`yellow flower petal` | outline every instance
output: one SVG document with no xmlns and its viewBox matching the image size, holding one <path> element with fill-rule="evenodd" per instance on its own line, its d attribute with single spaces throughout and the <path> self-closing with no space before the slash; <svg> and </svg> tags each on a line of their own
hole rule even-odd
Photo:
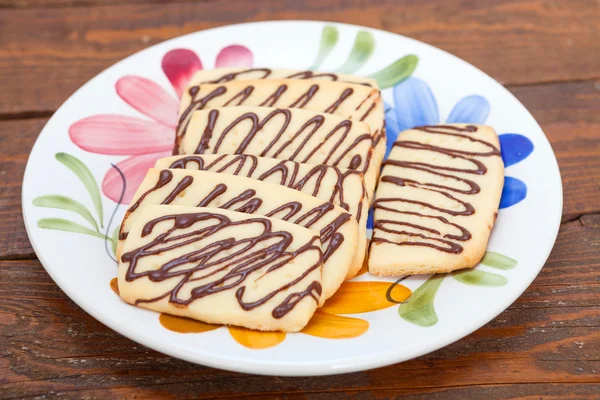
<svg viewBox="0 0 600 400">
<path fill-rule="evenodd" d="M 163 327 L 169 330 L 180 333 L 200 333 L 204 332 L 211 331 L 220 327 L 220 325 L 216 325 L 204 323 L 200 321 L 195 320 L 188 318 L 161 313 L 159 317 L 159 321 Z"/>
<path fill-rule="evenodd" d="M 392 285 L 394 285 L 389 294 L 392 299 L 397 302 L 401 302 L 409 298 L 412 292 L 405 286 L 388 282 L 365 281 L 363 282 L 344 282 L 336 293 L 329 299 L 325 303 L 319 310 L 333 314 L 353 314 L 374 311 L 390 307 L 397 304 L 388 300 L 386 294 Z"/>
<path fill-rule="evenodd" d="M 369 322 L 361 319 L 334 315 L 321 311 L 317 311 L 307 325 L 301 332 L 310 335 L 325 338 L 337 339 L 342 338 L 352 338 L 360 336 L 368 330 L 369 326 Z"/>
<path fill-rule="evenodd" d="M 114 293 L 115 293 L 118 295 L 120 294 L 118 286 L 118 280 L 117 278 L 113 278 L 110 282 L 110 286 Z"/>
<path fill-rule="evenodd" d="M 238 343 L 248 348 L 255 349 L 262 349 L 275 346 L 282 342 L 285 338 L 286 334 L 282 332 L 272 332 L 252 330 L 239 327 L 230 326 L 228 328 L 231 335 Z"/>
</svg>

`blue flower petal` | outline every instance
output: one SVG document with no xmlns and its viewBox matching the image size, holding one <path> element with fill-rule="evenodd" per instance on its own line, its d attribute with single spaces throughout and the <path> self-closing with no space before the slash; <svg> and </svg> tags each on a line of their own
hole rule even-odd
<svg viewBox="0 0 600 400">
<path fill-rule="evenodd" d="M 373 208 L 370 208 L 368 214 L 367 225 L 367 229 L 373 229 L 374 221 Z"/>
<path fill-rule="evenodd" d="M 464 123 L 483 124 L 489 115 L 490 109 L 490 104 L 484 97 L 477 95 L 471 95 L 460 100 L 454 107 L 447 120 L 448 123 Z"/>
<path fill-rule="evenodd" d="M 516 178 L 505 176 L 504 181 L 504 186 L 502 192 L 500 204 L 499 208 L 502 209 L 510 207 L 517 204 L 526 198 L 527 192 L 527 188 L 526 184 L 522 181 Z"/>
<path fill-rule="evenodd" d="M 385 113 L 386 133 L 386 149 L 385 158 L 386 160 L 391 150 L 394 143 L 397 139 L 400 132 L 401 132 L 398 127 L 397 114 L 394 109 L 390 109 L 389 111 Z"/>
<path fill-rule="evenodd" d="M 505 167 L 516 164 L 529 156 L 534 149 L 533 143 L 526 137 L 520 134 L 508 133 L 499 135 L 502 157 Z"/>
<path fill-rule="evenodd" d="M 400 132 L 407 129 L 417 126 L 430 125 L 439 123 L 439 113 L 437 103 L 433 94 L 428 85 L 423 81 L 417 78 L 411 77 L 393 87 L 393 93 L 395 108 L 397 114 L 398 128 Z"/>
</svg>

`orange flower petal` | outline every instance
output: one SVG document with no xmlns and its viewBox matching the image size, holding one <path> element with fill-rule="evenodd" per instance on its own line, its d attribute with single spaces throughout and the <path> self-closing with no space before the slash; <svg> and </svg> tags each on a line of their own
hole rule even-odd
<svg viewBox="0 0 600 400">
<path fill-rule="evenodd" d="M 180 333 L 200 333 L 204 332 L 211 331 L 220 327 L 220 325 L 209 324 L 199 321 L 188 318 L 178 316 L 174 316 L 169 314 L 161 313 L 159 317 L 159 321 L 163 327 L 169 330 Z"/>
<path fill-rule="evenodd" d="M 388 300 L 386 294 L 392 285 L 393 287 L 389 294 L 392 299 L 397 302 L 401 302 L 407 299 L 412 294 L 411 290 L 401 284 L 397 284 L 386 282 L 365 281 L 363 282 L 344 282 L 334 296 L 327 300 L 320 310 L 333 314 L 353 314 L 374 311 L 390 307 L 397 304 Z"/>
<path fill-rule="evenodd" d="M 117 278 L 113 278 L 110 282 L 110 286 L 111 288 L 115 294 L 120 295 L 119 289 L 118 286 L 118 280 Z"/>
<path fill-rule="evenodd" d="M 325 338 L 337 339 L 342 338 L 352 338 L 360 336 L 368 330 L 369 326 L 369 322 L 361 319 L 335 315 L 320 311 L 317 311 L 307 325 L 301 332 L 310 335 Z"/>
<path fill-rule="evenodd" d="M 286 334 L 282 332 L 273 332 L 252 330 L 245 328 L 230 326 L 228 328 L 231 335 L 238 343 L 248 348 L 255 349 L 262 349 L 275 346 L 282 342 L 285 338 Z"/>
</svg>

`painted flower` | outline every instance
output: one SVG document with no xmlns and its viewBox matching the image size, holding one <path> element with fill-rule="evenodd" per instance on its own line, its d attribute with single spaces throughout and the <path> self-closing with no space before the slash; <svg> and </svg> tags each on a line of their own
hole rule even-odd
<svg viewBox="0 0 600 400">
<path fill-rule="evenodd" d="M 116 92 L 120 98 L 148 119 L 112 114 L 103 114 L 87 117 L 72 124 L 69 129 L 70 138 L 76 145 L 84 150 L 98 154 L 130 156 L 118 163 L 105 174 L 102 184 L 102 192 L 113 201 L 129 203 L 146 174 L 148 169 L 154 166 L 156 160 L 171 154 L 174 140 L 180 98 L 189 80 L 195 73 L 203 68 L 201 60 L 196 53 L 187 49 L 174 49 L 165 54 L 162 60 L 162 69 L 172 85 L 177 98 L 173 96 L 170 92 L 151 80 L 140 76 L 126 76 L 119 79 L 116 84 Z M 215 67 L 251 67 L 253 63 L 253 55 L 245 46 L 232 45 L 222 49 L 216 58 Z M 126 186 L 123 194 L 123 181 L 119 171 L 125 175 Z"/>
<path fill-rule="evenodd" d="M 323 338 L 333 339 L 352 338 L 360 336 L 369 329 L 369 322 L 363 319 L 345 316 L 347 314 L 357 314 L 375 311 L 387 308 L 404 301 L 410 297 L 411 290 L 402 285 L 388 282 L 368 281 L 349 281 L 343 283 L 339 290 L 315 313 L 308 324 L 300 333 Z M 227 327 L 232 338 L 245 347 L 256 349 L 266 348 L 275 346 L 284 341 L 288 334 L 281 332 L 263 332 L 237 327 Z M 198 321 L 166 314 L 161 314 L 160 319 L 161 324 L 168 329 L 182 333 L 200 333 L 217 329 L 222 326 L 203 323 Z M 366 267 L 362 268 L 358 275 L 366 273 Z"/>
<path fill-rule="evenodd" d="M 429 86 L 421 79 L 410 77 L 393 87 L 394 108 L 386 104 L 387 155 L 390 151 L 400 132 L 416 126 L 440 124 L 440 119 L 437 102 Z M 471 95 L 461 99 L 453 108 L 446 122 L 451 123 L 464 123 L 483 124 L 487 118 L 490 111 L 490 104 L 484 97 L 477 95 Z M 502 158 L 506 168 L 521 161 L 528 157 L 534 149 L 533 143 L 529 139 L 522 135 L 514 133 L 499 134 Z M 507 208 L 517 204 L 526 198 L 527 192 L 527 185 L 517 178 L 506 176 L 499 209 Z"/>
</svg>

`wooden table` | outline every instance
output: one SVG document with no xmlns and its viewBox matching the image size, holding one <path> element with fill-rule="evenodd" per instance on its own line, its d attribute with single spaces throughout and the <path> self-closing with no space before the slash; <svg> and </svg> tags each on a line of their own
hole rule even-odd
<svg viewBox="0 0 600 400">
<path fill-rule="evenodd" d="M 596 0 L 433 1 L 359 0 L 260 1 L 60 0 L 0 0 L 0 397 L 8 399 L 63 396 L 72 398 L 155 397 L 302 397 L 329 398 L 347 394 L 362 398 L 404 395 L 413 398 L 600 398 L 600 3 Z M 152 351 L 118 335 L 89 316 L 64 295 L 44 271 L 28 241 L 21 216 L 20 187 L 28 154 L 39 132 L 58 106 L 83 83 L 116 61 L 145 47 L 186 33 L 237 22 L 271 19 L 320 19 L 365 25 L 400 33 L 432 44 L 463 58 L 499 80 L 526 105 L 544 129 L 559 159 L 564 187 L 563 221 L 557 243 L 544 269 L 525 294 L 495 320 L 461 341 L 421 358 L 385 368 L 339 376 L 316 378 L 277 378 L 246 375 L 196 366 Z"/>
</svg>

